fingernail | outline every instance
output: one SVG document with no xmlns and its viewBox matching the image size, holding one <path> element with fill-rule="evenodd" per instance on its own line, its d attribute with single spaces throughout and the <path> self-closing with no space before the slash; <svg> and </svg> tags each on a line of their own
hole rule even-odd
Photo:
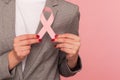
<svg viewBox="0 0 120 80">
<path fill-rule="evenodd" d="M 43 41 L 41 40 L 43 39 L 39 39 L 39 42 Z"/>
<path fill-rule="evenodd" d="M 56 48 L 56 45 L 53 46 Z"/>
<path fill-rule="evenodd" d="M 59 36 L 56 34 L 55 37 L 56 38 Z"/>
<path fill-rule="evenodd" d="M 35 36 L 38 38 L 41 36 L 37 35 Z"/>
<path fill-rule="evenodd" d="M 54 40 L 56 39 L 51 39 L 52 42 L 56 41 Z"/>
</svg>

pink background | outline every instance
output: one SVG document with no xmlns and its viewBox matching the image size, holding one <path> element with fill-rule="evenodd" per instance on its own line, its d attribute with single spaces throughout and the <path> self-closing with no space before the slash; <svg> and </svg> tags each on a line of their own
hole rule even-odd
<svg viewBox="0 0 120 80">
<path fill-rule="evenodd" d="M 81 19 L 80 24 L 80 28 L 81 46 L 80 53 L 82 60 L 83 67 L 81 71 L 76 75 L 74 77 L 66 78 L 62 78 L 62 80 L 120 80 L 120 0 L 67 0 L 73 2 L 79 5 L 80 7 Z"/>
</svg>

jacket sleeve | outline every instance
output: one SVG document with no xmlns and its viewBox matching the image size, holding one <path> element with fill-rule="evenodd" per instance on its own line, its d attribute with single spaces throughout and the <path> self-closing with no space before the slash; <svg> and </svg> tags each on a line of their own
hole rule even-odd
<svg viewBox="0 0 120 80">
<path fill-rule="evenodd" d="M 80 71 L 82 67 L 81 62 L 81 60 L 79 56 L 78 58 L 77 65 L 74 67 L 76 68 L 70 69 L 67 63 L 67 61 L 66 56 L 64 52 L 60 51 L 59 54 L 59 65 L 58 63 L 59 72 L 62 76 L 67 77 L 75 75 L 76 73 Z"/>
<path fill-rule="evenodd" d="M 0 80 L 12 78 L 13 76 L 14 71 L 15 73 L 15 69 L 14 69 L 11 71 L 9 71 L 8 64 L 9 66 L 8 57 L 8 53 L 4 53 L 3 55 L 0 55 Z"/>
<path fill-rule="evenodd" d="M 75 68 L 74 69 L 70 69 L 67 63 L 67 61 L 65 53 L 61 51 L 59 51 L 59 65 L 58 63 L 59 72 L 62 76 L 67 77 L 75 75 L 82 67 L 81 62 L 80 55 L 78 58 L 77 64 Z M 69 32 L 76 35 L 79 35 L 79 21 L 80 15 L 78 7 L 77 9 L 74 16 L 73 17 L 72 22 L 71 20 L 70 31 Z"/>
</svg>

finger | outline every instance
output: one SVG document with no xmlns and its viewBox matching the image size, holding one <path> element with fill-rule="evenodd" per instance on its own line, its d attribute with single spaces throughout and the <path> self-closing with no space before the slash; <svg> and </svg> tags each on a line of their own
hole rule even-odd
<svg viewBox="0 0 120 80">
<path fill-rule="evenodd" d="M 67 38 L 75 40 L 80 41 L 80 37 L 74 34 L 68 33 L 64 34 L 61 34 L 56 37 L 57 38 Z"/>
<path fill-rule="evenodd" d="M 31 40 L 26 40 L 21 42 L 21 46 L 24 45 L 22 46 L 26 45 L 30 45 L 35 44 L 40 42 L 40 40 L 38 39 L 29 39 Z"/>
<path fill-rule="evenodd" d="M 80 41 L 71 40 L 73 39 L 63 38 L 58 38 L 54 40 L 54 42 L 63 43 L 75 44 L 79 42 Z"/>
<path fill-rule="evenodd" d="M 39 38 L 39 36 L 35 34 L 27 34 L 23 35 L 17 36 L 16 41 L 19 41 L 31 39 L 35 39 Z"/>
<path fill-rule="evenodd" d="M 16 47 L 13 49 L 17 52 L 20 52 L 26 50 L 30 50 L 31 48 L 31 46 L 22 46 L 20 47 Z"/>
<path fill-rule="evenodd" d="M 61 48 L 59 49 L 67 54 L 72 54 L 70 55 L 75 54 L 76 54 L 76 50 L 72 49 L 65 48 Z"/>
<path fill-rule="evenodd" d="M 30 40 L 19 41 L 19 43 L 15 45 L 19 46 L 23 46 L 30 45 L 37 43 L 41 42 L 40 41 L 39 39 L 28 39 Z"/>
<path fill-rule="evenodd" d="M 22 46 L 20 49 L 20 51 L 30 50 L 31 48 L 31 46 Z"/>
<path fill-rule="evenodd" d="M 72 49 L 76 49 L 78 48 L 74 45 L 63 43 L 59 44 L 58 45 L 57 43 L 56 48 L 65 48 Z"/>
</svg>

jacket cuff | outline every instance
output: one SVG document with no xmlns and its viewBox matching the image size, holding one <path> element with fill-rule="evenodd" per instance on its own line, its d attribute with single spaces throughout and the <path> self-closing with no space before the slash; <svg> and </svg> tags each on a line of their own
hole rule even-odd
<svg viewBox="0 0 120 80">
<path fill-rule="evenodd" d="M 8 59 L 8 53 L 4 53 L 1 57 L 0 55 L 0 79 L 7 79 L 13 77 L 13 74 L 14 68 L 11 72 L 11 74 L 8 67 L 9 64 Z"/>
<path fill-rule="evenodd" d="M 71 72 L 79 72 L 77 71 L 81 70 L 82 66 L 81 62 L 80 57 L 78 57 L 76 66 L 74 68 L 70 68 L 68 65 L 68 67 Z"/>
<path fill-rule="evenodd" d="M 65 60 L 61 66 L 61 68 L 62 66 L 64 70 L 62 70 L 62 75 L 65 77 L 73 76 L 78 72 L 81 70 L 81 63 L 80 58 L 79 56 L 76 67 L 72 69 L 71 70 L 68 64 L 67 59 L 65 59 Z"/>
</svg>

